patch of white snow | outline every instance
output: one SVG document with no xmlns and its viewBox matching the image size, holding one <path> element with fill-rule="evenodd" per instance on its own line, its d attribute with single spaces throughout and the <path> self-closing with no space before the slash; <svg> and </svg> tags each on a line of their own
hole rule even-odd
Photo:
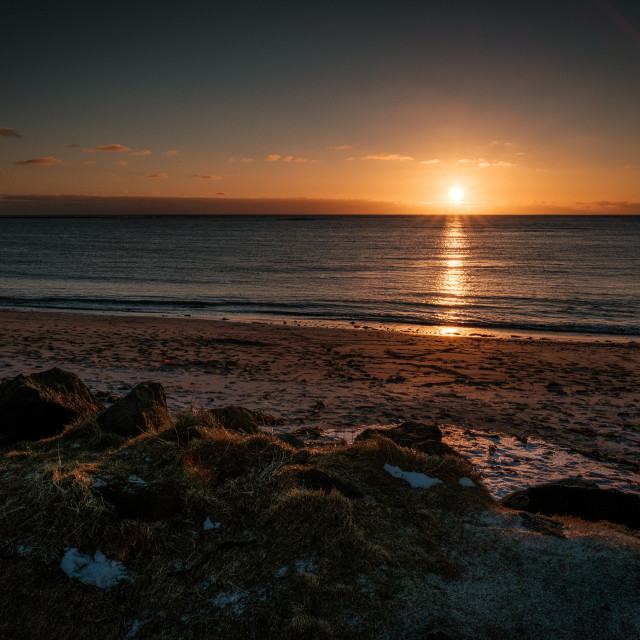
<svg viewBox="0 0 640 640">
<path fill-rule="evenodd" d="M 101 588 L 110 588 L 120 581 L 129 577 L 126 568 L 119 562 L 107 559 L 103 552 L 97 551 L 92 558 L 90 554 L 81 554 L 77 548 L 68 548 L 61 561 L 60 568 L 70 577 L 75 578 L 84 584 L 94 585 Z"/>
<path fill-rule="evenodd" d="M 217 529 L 221 527 L 221 523 L 219 522 L 215 522 L 215 523 L 211 521 L 210 517 L 207 517 L 204 522 L 203 525 L 203 529 L 206 531 L 213 529 Z"/>
<path fill-rule="evenodd" d="M 409 472 L 401 470 L 399 467 L 388 464 L 384 464 L 384 470 L 394 477 L 402 479 L 408 482 L 412 488 L 429 488 L 442 483 L 442 480 L 436 478 L 432 478 L 422 473 L 416 472 Z"/>
<path fill-rule="evenodd" d="M 468 487 L 471 488 L 476 486 L 476 485 L 471 479 L 466 477 L 463 477 L 458 480 L 458 484 L 459 484 L 464 487 Z"/>
</svg>

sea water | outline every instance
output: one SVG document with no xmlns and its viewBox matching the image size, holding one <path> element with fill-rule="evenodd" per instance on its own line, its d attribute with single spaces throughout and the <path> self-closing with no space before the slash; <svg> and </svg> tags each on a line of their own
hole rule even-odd
<svg viewBox="0 0 640 640">
<path fill-rule="evenodd" d="M 395 326 L 476 328 L 512 332 L 541 331 L 603 336 L 640 336 L 640 216 L 198 216 L 50 218 L 0 218 L 0 308 L 39 308 L 115 312 L 154 313 L 234 318 L 303 319 Z"/>
</svg>

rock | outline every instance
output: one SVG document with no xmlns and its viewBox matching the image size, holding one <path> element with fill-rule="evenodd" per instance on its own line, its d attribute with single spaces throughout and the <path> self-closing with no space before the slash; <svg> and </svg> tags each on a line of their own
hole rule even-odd
<svg viewBox="0 0 640 640">
<path fill-rule="evenodd" d="M 410 421 L 388 429 L 366 429 L 357 436 L 355 440 L 357 442 L 378 436 L 382 436 L 391 440 L 400 446 L 411 448 L 430 455 L 453 455 L 460 456 L 455 450 L 441 441 L 442 433 L 436 424 L 428 425 L 424 423 Z"/>
<path fill-rule="evenodd" d="M 352 486 L 316 468 L 311 468 L 300 473 L 300 479 L 307 489 L 314 490 L 319 490 L 329 494 L 334 488 L 348 498 L 359 499 L 364 497 L 360 491 Z"/>
<path fill-rule="evenodd" d="M 129 437 L 133 437 L 147 431 L 154 431 L 169 426 L 171 422 L 166 403 L 166 397 L 162 384 L 151 382 L 143 382 L 135 387 L 127 394 L 118 400 L 98 416 L 98 423 L 103 430 Z"/>
<path fill-rule="evenodd" d="M 102 410 L 103 405 L 95 399 L 79 377 L 72 373 L 56 368 L 26 376 L 21 375 L 0 384 L 0 444 L 7 444 L 22 440 L 37 440 L 59 434 L 67 425 Z"/>
<path fill-rule="evenodd" d="M 214 417 L 218 419 L 221 424 L 225 429 L 243 432 L 251 434 L 256 434 L 260 433 L 257 420 L 253 412 L 241 406 L 227 406 L 223 407 L 215 408 L 209 411 Z"/>
<path fill-rule="evenodd" d="M 323 437 L 324 433 L 322 429 L 316 426 L 307 426 L 296 429 L 290 433 L 295 436 L 305 436 L 310 439 L 317 439 Z"/>
<path fill-rule="evenodd" d="M 135 483 L 120 482 L 94 488 L 93 491 L 114 506 L 119 517 L 123 519 L 132 519 L 140 521 L 149 522 L 167 519 L 180 512 L 183 506 L 182 498 L 178 489 L 171 485 L 164 483 L 139 484 Z"/>
<path fill-rule="evenodd" d="M 306 445 L 303 440 L 294 435 L 290 433 L 284 433 L 282 434 L 274 434 L 277 439 L 297 449 L 304 449 Z"/>
<path fill-rule="evenodd" d="M 598 521 L 603 520 L 624 525 L 633 529 L 640 529 L 640 496 L 611 489 L 606 490 L 595 487 L 587 481 L 572 480 L 552 483 L 531 487 L 525 490 L 514 492 L 498 501 L 507 508 L 542 514 L 546 516 L 561 515 L 578 517 L 590 521 Z"/>
</svg>

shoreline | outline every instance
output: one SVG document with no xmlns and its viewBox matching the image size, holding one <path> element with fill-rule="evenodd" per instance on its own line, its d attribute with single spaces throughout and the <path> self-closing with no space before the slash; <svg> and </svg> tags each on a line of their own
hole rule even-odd
<svg viewBox="0 0 640 640">
<path fill-rule="evenodd" d="M 115 317 L 132 317 L 182 319 L 193 319 L 206 321 L 251 324 L 287 325 L 312 328 L 375 330 L 431 336 L 466 337 L 501 339 L 515 339 L 544 340 L 556 342 L 596 342 L 629 344 L 640 344 L 640 335 L 566 331 L 556 330 L 542 330 L 511 328 L 499 328 L 478 326 L 426 325 L 396 322 L 377 322 L 358 320 L 346 320 L 326 319 L 293 315 L 287 316 L 260 314 L 218 312 L 213 314 L 154 311 L 127 311 L 47 307 L 19 307 L 1 307 L 0 312 L 61 314 Z"/>
<path fill-rule="evenodd" d="M 583 459 L 585 472 L 598 482 L 598 474 L 623 476 L 630 468 L 619 461 L 640 465 L 640 408 L 635 391 L 640 385 L 640 345 L 634 342 L 570 341 L 427 334 L 348 327 L 328 327 L 161 316 L 12 311 L 1 310 L 0 321 L 4 329 L 0 338 L 0 380 L 57 366 L 78 374 L 90 388 L 119 395 L 131 386 L 149 379 L 163 384 L 169 407 L 173 413 L 196 408 L 234 404 L 284 417 L 284 431 L 315 426 L 328 435 L 323 442 L 354 438 L 364 427 L 396 424 L 403 420 L 433 421 L 478 444 L 468 451 L 496 473 L 525 478 L 523 442 L 541 442 Z M 600 456 L 605 469 L 593 468 L 593 455 Z M 549 471 L 555 463 L 547 453 L 543 461 Z M 490 453 L 498 435 L 498 455 Z M 558 470 L 569 468 L 557 457 Z"/>
</svg>

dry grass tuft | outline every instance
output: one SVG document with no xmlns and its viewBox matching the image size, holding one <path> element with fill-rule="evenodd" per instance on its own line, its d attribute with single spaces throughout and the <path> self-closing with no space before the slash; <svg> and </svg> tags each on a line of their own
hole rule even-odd
<svg viewBox="0 0 640 640">
<path fill-rule="evenodd" d="M 459 488 L 454 480 L 472 471 L 461 459 L 429 457 L 380 438 L 330 450 L 296 449 L 267 434 L 251 435 L 224 430 L 206 411 L 180 414 L 174 427 L 129 439 L 109 439 L 90 418 L 70 428 L 58 437 L 31 444 L 20 450 L 0 452 L 0 566 L 0 588 L 7 596 L 0 604 L 0 637 L 124 638 L 140 625 L 135 638 L 178 637 L 273 638 L 332 638 L 369 637 L 402 624 L 402 604 L 395 595 L 429 574 L 455 580 L 461 569 L 448 550 L 452 527 L 458 527 L 457 513 L 483 507 L 484 493 Z M 181 509 L 155 522 L 122 518 L 98 490 L 102 482 L 135 490 L 157 487 L 180 494 Z M 66 576 L 59 568 L 61 557 L 69 546 L 93 555 L 97 550 L 125 565 L 131 578 L 107 591 L 83 584 Z M 385 463 L 438 476 L 446 482 L 433 490 L 415 490 L 383 471 Z M 357 490 L 351 499 L 334 489 L 327 492 L 309 490 L 302 485 L 303 471 L 313 468 Z M 210 530 L 203 527 L 206 519 L 215 524 Z"/>
</svg>

